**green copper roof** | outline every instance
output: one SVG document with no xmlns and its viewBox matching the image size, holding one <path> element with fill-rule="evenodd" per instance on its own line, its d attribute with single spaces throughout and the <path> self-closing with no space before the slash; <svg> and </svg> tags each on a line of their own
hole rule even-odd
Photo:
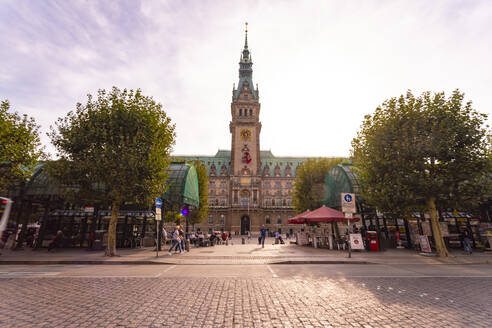
<svg viewBox="0 0 492 328">
<path fill-rule="evenodd" d="M 290 170 L 290 177 L 296 177 L 296 170 L 299 165 L 308 159 L 308 157 L 275 157 L 270 150 L 264 151 L 260 151 L 261 173 L 262 175 L 266 175 L 274 178 L 279 171 L 281 177 L 286 177 Z M 215 170 L 215 176 L 230 176 L 230 166 L 231 150 L 218 150 L 215 156 L 203 156 L 197 155 L 175 156 L 176 159 L 184 160 L 186 161 L 199 160 L 206 166 L 208 175 Z"/>
<path fill-rule="evenodd" d="M 172 162 L 169 166 L 167 171 L 168 173 L 168 178 L 166 181 L 168 188 L 166 192 L 161 198 L 179 206 L 188 205 L 198 208 L 199 206 L 199 191 L 197 175 L 195 168 L 189 164 Z"/>
<path fill-rule="evenodd" d="M 324 204 L 329 207 L 337 209 L 341 208 L 341 193 L 355 193 L 356 197 L 356 201 L 360 201 L 360 188 L 356 173 L 352 170 L 353 165 L 349 164 L 339 164 L 331 168 L 325 179 L 325 191 Z"/>
</svg>

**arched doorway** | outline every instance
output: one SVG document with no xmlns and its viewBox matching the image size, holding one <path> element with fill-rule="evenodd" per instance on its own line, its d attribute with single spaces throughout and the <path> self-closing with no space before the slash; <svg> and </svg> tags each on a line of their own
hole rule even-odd
<svg viewBox="0 0 492 328">
<path fill-rule="evenodd" d="M 245 235 L 249 230 L 250 232 L 250 219 L 248 215 L 243 215 L 241 218 L 241 235 Z"/>
</svg>

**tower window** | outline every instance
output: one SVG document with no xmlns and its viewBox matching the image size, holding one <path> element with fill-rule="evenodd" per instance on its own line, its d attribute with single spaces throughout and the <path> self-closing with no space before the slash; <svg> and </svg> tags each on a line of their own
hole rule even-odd
<svg viewBox="0 0 492 328">
<path fill-rule="evenodd" d="M 252 116 L 252 109 L 249 110 L 249 115 Z"/>
<path fill-rule="evenodd" d="M 239 109 L 239 116 L 242 116 L 242 109 Z"/>
<path fill-rule="evenodd" d="M 246 100 L 248 99 L 248 95 L 246 93 L 244 96 L 245 101 Z"/>
</svg>

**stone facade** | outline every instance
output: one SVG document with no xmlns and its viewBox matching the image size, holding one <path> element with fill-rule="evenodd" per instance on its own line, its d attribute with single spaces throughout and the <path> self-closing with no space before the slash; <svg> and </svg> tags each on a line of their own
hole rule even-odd
<svg viewBox="0 0 492 328">
<path fill-rule="evenodd" d="M 209 214 L 208 219 L 193 228 L 203 231 L 230 231 L 237 234 L 246 234 L 248 230 L 256 233 L 263 224 L 272 231 L 289 232 L 298 231 L 300 227 L 295 225 L 289 225 L 287 219 L 295 215 L 292 205 L 292 194 L 297 167 L 308 158 L 296 157 L 276 157 L 269 151 L 260 151 L 260 135 L 261 131 L 259 94 L 258 87 L 253 85 L 252 74 L 252 63 L 246 35 L 245 43 L 239 64 L 239 82 L 237 88 L 233 86 L 231 108 L 231 120 L 229 127 L 231 135 L 231 150 L 219 150 L 215 156 L 178 156 L 186 160 L 199 160 L 207 166 L 209 178 Z"/>
</svg>

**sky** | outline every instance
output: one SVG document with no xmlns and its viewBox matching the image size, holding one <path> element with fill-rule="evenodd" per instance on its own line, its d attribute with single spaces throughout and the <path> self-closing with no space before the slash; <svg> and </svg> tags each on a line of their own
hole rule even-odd
<svg viewBox="0 0 492 328">
<path fill-rule="evenodd" d="M 261 150 L 271 150 L 275 156 L 350 156 L 351 140 L 355 137 L 365 115 L 370 114 L 386 99 L 399 96 L 409 90 L 416 94 L 426 91 L 450 93 L 458 87 L 480 112 L 492 115 L 492 0 L 437 1 L 361 1 L 289 1 L 285 0 L 211 1 L 204 0 L 188 1 L 99 1 L 93 0 L 75 1 L 0 0 L 0 99 L 8 99 L 14 110 L 33 117 L 41 127 L 43 143 L 54 158 L 56 152 L 46 134 L 57 119 L 87 100 L 87 94 L 96 94 L 98 89 L 122 88 L 139 89 L 160 103 L 176 125 L 177 138 L 174 150 L 175 155 L 214 155 L 218 149 L 231 149 L 231 138 L 228 126 L 231 119 L 230 107 L 233 83 L 237 85 L 239 56 L 244 44 L 244 22 L 248 22 L 248 42 L 253 61 L 253 81 L 259 85 L 262 128 L 260 138 Z"/>
</svg>

